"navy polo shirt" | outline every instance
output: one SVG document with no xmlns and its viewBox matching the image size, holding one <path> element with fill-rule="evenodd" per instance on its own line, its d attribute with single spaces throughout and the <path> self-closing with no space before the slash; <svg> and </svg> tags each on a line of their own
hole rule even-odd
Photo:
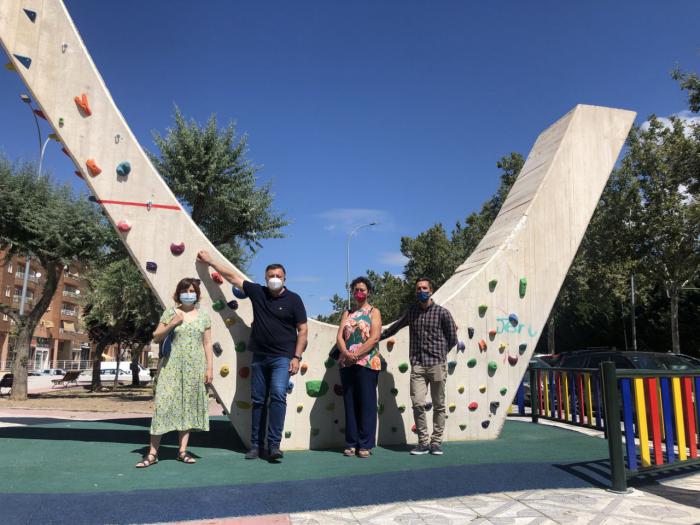
<svg viewBox="0 0 700 525">
<path fill-rule="evenodd" d="M 252 325 L 252 332 L 249 340 L 248 347 L 253 352 L 267 355 L 293 357 L 295 351 L 297 339 L 297 325 L 308 321 L 304 305 L 299 295 L 286 289 L 277 297 L 272 296 L 268 288 L 246 280 L 243 284 L 243 289 L 251 301 L 254 318 Z"/>
</svg>

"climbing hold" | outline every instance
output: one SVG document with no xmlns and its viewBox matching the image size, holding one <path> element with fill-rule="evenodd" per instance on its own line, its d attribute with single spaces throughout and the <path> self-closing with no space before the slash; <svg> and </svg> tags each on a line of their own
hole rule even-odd
<svg viewBox="0 0 700 525">
<path fill-rule="evenodd" d="M 472 339 L 474 335 L 475 331 L 473 327 L 468 327 L 468 335 L 469 339 Z"/>
<path fill-rule="evenodd" d="M 508 362 L 511 366 L 515 366 L 517 364 L 518 360 L 518 355 L 510 355 L 509 353 L 508 358 Z"/>
<path fill-rule="evenodd" d="M 22 9 L 31 21 L 33 23 L 36 21 L 37 13 L 34 11 L 26 9 Z"/>
<path fill-rule="evenodd" d="M 216 342 L 214 344 L 213 342 L 212 348 L 214 355 L 218 357 L 222 355 L 223 351 L 222 347 L 221 347 L 220 343 Z"/>
<path fill-rule="evenodd" d="M 116 172 L 119 177 L 126 177 L 130 174 L 131 170 L 131 166 L 130 163 L 125 161 L 119 164 L 116 169 Z"/>
<path fill-rule="evenodd" d="M 382 404 L 378 404 L 377 406 L 377 410 L 378 414 L 382 414 L 384 411 L 384 405 Z"/>
<path fill-rule="evenodd" d="M 247 298 L 247 294 L 241 289 L 234 286 L 233 288 L 232 286 L 232 291 L 234 296 L 239 299 L 245 299 Z"/>
<path fill-rule="evenodd" d="M 243 341 L 241 341 L 235 344 L 235 351 L 239 353 L 245 352 L 246 350 L 246 343 Z"/>
<path fill-rule="evenodd" d="M 433 406 L 432 402 L 426 402 L 424 406 L 424 408 L 426 411 L 430 411 L 431 410 Z"/>
<path fill-rule="evenodd" d="M 249 377 L 250 373 L 250 368 L 248 367 L 241 367 L 238 372 L 239 376 L 244 379 Z"/>
<path fill-rule="evenodd" d="M 448 373 L 451 374 L 453 373 L 457 365 L 457 361 L 449 361 L 447 364 L 448 369 Z"/>
<path fill-rule="evenodd" d="M 27 69 L 29 69 L 31 65 L 32 61 L 32 59 L 31 58 L 15 54 L 12 55 Z"/>
<path fill-rule="evenodd" d="M 489 419 L 484 421 L 482 421 L 481 425 L 483 429 L 487 429 L 489 427 L 490 423 Z"/>
<path fill-rule="evenodd" d="M 93 159 L 88 159 L 86 163 L 86 165 L 90 173 L 93 177 L 99 175 L 102 171 Z"/>
<path fill-rule="evenodd" d="M 417 433 L 417 429 L 415 424 L 413 424 L 411 428 L 411 430 L 413 433 Z"/>
<path fill-rule="evenodd" d="M 88 200 L 91 202 L 97 203 L 98 201 L 96 197 L 92 195 L 90 195 L 89 197 L 88 195 Z"/>
<path fill-rule="evenodd" d="M 75 102 L 82 112 L 84 116 L 91 116 L 92 112 L 89 105 L 87 96 L 84 92 L 79 96 L 74 97 Z"/>
<path fill-rule="evenodd" d="M 500 402 L 498 401 L 492 401 L 490 404 L 490 408 L 491 412 L 495 413 L 495 412 L 500 405 Z"/>
<path fill-rule="evenodd" d="M 55 141 L 60 142 L 60 139 L 56 133 L 50 133 L 48 136 L 48 138 L 50 138 Z"/>
<path fill-rule="evenodd" d="M 63 43 L 61 46 L 61 49 L 62 53 L 65 53 L 68 47 L 68 45 L 67 43 Z"/>
<path fill-rule="evenodd" d="M 235 318 L 232 317 L 224 319 L 224 322 L 227 327 L 229 327 L 233 326 L 237 322 Z"/>
<path fill-rule="evenodd" d="M 44 120 L 48 120 L 44 113 L 40 110 L 39 109 L 35 109 L 34 108 L 33 113 Z"/>
<path fill-rule="evenodd" d="M 58 121 L 59 127 L 63 127 L 64 125 L 64 121 L 63 117 L 59 117 Z"/>
<path fill-rule="evenodd" d="M 311 397 L 320 397 L 324 395 L 328 390 L 328 385 L 325 381 L 319 380 L 306 381 L 306 390 L 307 394 Z"/>
<path fill-rule="evenodd" d="M 398 431 L 398 428 L 396 426 L 392 426 L 391 429 L 392 433 L 394 433 Z"/>
<path fill-rule="evenodd" d="M 489 337 L 492 341 L 494 339 L 497 334 L 497 330 L 495 329 L 490 329 L 488 332 Z"/>
<path fill-rule="evenodd" d="M 507 389 L 508 388 L 504 387 L 499 390 L 501 391 L 499 391 L 502 396 L 505 396 L 507 392 Z"/>
<path fill-rule="evenodd" d="M 83 179 L 83 178 L 82 174 L 78 171 L 75 171 L 74 174 L 78 177 L 82 179 Z"/>
<path fill-rule="evenodd" d="M 462 431 L 466 429 L 467 425 L 465 424 L 460 424 L 459 427 L 461 431 L 462 429 Z"/>
<path fill-rule="evenodd" d="M 466 350 L 466 346 L 464 342 L 460 340 L 457 345 L 457 350 L 463 352 Z"/>
<path fill-rule="evenodd" d="M 519 281 L 519 294 L 520 298 L 524 298 L 525 294 L 526 294 L 527 282 L 527 278 L 522 277 Z"/>
<path fill-rule="evenodd" d="M 235 401 L 236 406 L 240 409 L 249 409 L 251 408 L 251 404 L 249 402 L 245 401 Z"/>
<path fill-rule="evenodd" d="M 156 272 L 157 270 L 157 263 L 152 261 L 148 261 L 146 264 L 146 270 L 150 272 Z"/>
<path fill-rule="evenodd" d="M 147 202 L 146 200 L 146 205 L 147 211 L 151 211 L 153 204 L 154 203 L 150 200 L 148 200 Z"/>
<path fill-rule="evenodd" d="M 224 301 L 220 299 L 213 302 L 212 305 L 213 310 L 218 312 L 224 309 L 226 305 L 225 301 Z"/>
<path fill-rule="evenodd" d="M 404 405 L 399 405 L 397 408 L 400 413 L 404 413 L 406 409 L 406 406 Z"/>
<path fill-rule="evenodd" d="M 451 412 L 454 412 L 456 408 L 456 405 L 453 403 L 452 403 L 448 406 L 448 410 Z"/>
<path fill-rule="evenodd" d="M 119 143 L 121 139 L 121 135 L 117 133 L 114 138 L 115 144 L 119 144 Z"/>
<path fill-rule="evenodd" d="M 468 405 L 468 409 L 471 411 L 473 411 L 477 409 L 478 408 L 478 404 L 475 400 Z"/>
<path fill-rule="evenodd" d="M 487 366 L 489 375 L 493 375 L 496 371 L 498 366 L 496 362 L 494 361 L 490 361 Z"/>
<path fill-rule="evenodd" d="M 335 361 L 333 358 L 329 357 L 324 361 L 324 366 L 329 369 L 333 367 L 335 363 Z"/>
<path fill-rule="evenodd" d="M 333 388 L 335 394 L 339 396 L 342 396 L 343 394 L 343 389 L 342 385 L 338 384 L 335 384 Z"/>
<path fill-rule="evenodd" d="M 527 345 L 526 343 L 521 343 L 519 346 L 519 352 L 521 355 L 526 351 Z"/>
<path fill-rule="evenodd" d="M 396 342 L 394 338 L 391 338 L 387 340 L 387 349 L 388 351 L 392 351 L 394 346 Z"/>
<path fill-rule="evenodd" d="M 512 326 L 517 327 L 519 323 L 519 321 L 518 316 L 514 313 L 510 313 L 508 319 L 509 321 Z"/>
<path fill-rule="evenodd" d="M 212 272 L 211 276 L 212 280 L 218 284 L 223 284 L 224 280 L 222 276 L 217 272 Z"/>
<path fill-rule="evenodd" d="M 288 394 L 291 394 L 294 388 L 294 384 L 293 381 L 289 380 L 287 387 L 287 389 L 286 389 Z"/>
<path fill-rule="evenodd" d="M 466 388 L 462 385 L 461 384 L 458 388 L 458 392 L 461 394 L 464 393 L 465 389 Z"/>
<path fill-rule="evenodd" d="M 334 424 L 338 424 L 339 422 L 338 418 L 337 420 L 336 418 L 334 421 Z"/>
<path fill-rule="evenodd" d="M 71 158 L 70 152 L 64 147 L 61 150 L 64 154 L 70 158 Z"/>
<path fill-rule="evenodd" d="M 480 385 L 478 388 L 479 392 L 481 393 L 485 393 L 486 391 L 486 385 Z"/>
<path fill-rule="evenodd" d="M 311 428 L 311 434 L 312 436 L 316 436 L 320 433 L 320 429 L 318 428 Z"/>
<path fill-rule="evenodd" d="M 300 366 L 301 373 L 302 375 L 306 373 L 308 369 L 308 365 L 306 363 L 302 363 L 301 368 Z"/>
<path fill-rule="evenodd" d="M 5 64 L 5 69 L 12 72 L 16 71 L 16 69 L 13 63 L 10 62 Z"/>
<path fill-rule="evenodd" d="M 226 303 L 229 308 L 236 311 L 239 305 L 237 301 L 235 300 L 231 300 Z"/>
<path fill-rule="evenodd" d="M 395 396 L 398 395 L 398 389 L 396 388 L 391 388 L 390 391 L 391 394 Z"/>
<path fill-rule="evenodd" d="M 290 431 L 285 431 L 284 435 L 287 439 L 291 438 L 292 432 Z"/>
<path fill-rule="evenodd" d="M 325 408 L 327 411 L 331 411 L 335 410 L 335 403 L 331 402 L 327 404 Z"/>
<path fill-rule="evenodd" d="M 477 362 L 476 358 L 472 358 L 467 361 L 467 366 L 470 368 L 474 368 L 472 367 L 476 366 Z"/>
<path fill-rule="evenodd" d="M 483 304 L 478 307 L 478 312 L 480 317 L 484 317 L 485 314 L 488 308 L 488 306 Z"/>
<path fill-rule="evenodd" d="M 171 243 L 170 248 L 171 253 L 174 255 L 178 256 L 182 254 L 185 250 L 185 242 L 178 243 L 180 244 Z"/>
<path fill-rule="evenodd" d="M 488 285 L 490 292 L 493 292 L 495 289 L 498 282 L 497 279 L 493 279 L 489 281 Z"/>
<path fill-rule="evenodd" d="M 220 369 L 220 374 L 222 377 L 226 377 L 229 373 L 230 372 L 229 367 L 228 365 L 223 365 Z"/>
<path fill-rule="evenodd" d="M 298 404 L 296 408 L 297 412 L 299 413 L 303 411 L 303 404 Z"/>
<path fill-rule="evenodd" d="M 398 365 L 398 369 L 401 373 L 405 373 L 408 369 L 409 367 L 408 363 L 403 362 Z"/>
<path fill-rule="evenodd" d="M 131 227 L 130 223 L 126 220 L 120 220 L 117 224 L 117 226 L 118 230 L 122 232 L 126 232 L 130 231 Z"/>
<path fill-rule="evenodd" d="M 481 352 L 485 352 L 487 349 L 487 344 L 483 339 L 479 341 L 478 345 Z"/>
<path fill-rule="evenodd" d="M 501 343 L 499 346 L 499 352 L 502 353 L 504 352 L 507 346 L 505 343 Z"/>
</svg>

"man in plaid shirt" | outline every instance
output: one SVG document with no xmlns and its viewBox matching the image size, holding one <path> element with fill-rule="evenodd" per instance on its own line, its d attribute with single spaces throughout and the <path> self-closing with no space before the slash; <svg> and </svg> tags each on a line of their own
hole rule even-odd
<svg viewBox="0 0 700 525">
<path fill-rule="evenodd" d="M 411 450 L 411 455 L 420 455 L 430 453 L 434 455 L 443 455 L 441 444 L 446 417 L 445 390 L 447 375 L 447 352 L 457 344 L 457 329 L 452 316 L 448 310 L 436 304 L 431 297 L 435 286 L 429 278 L 421 277 L 416 280 L 415 288 L 417 303 L 409 308 L 399 319 L 382 333 L 381 340 L 391 336 L 405 326 L 409 325 L 409 359 L 411 364 L 410 393 L 419 445 Z M 430 387 L 433 410 L 433 436 L 428 435 L 425 400 L 428 386 Z"/>
</svg>

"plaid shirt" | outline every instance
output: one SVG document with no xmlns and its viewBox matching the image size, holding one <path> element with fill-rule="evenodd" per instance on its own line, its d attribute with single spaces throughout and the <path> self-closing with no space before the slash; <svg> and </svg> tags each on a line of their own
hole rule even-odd
<svg viewBox="0 0 700 525">
<path fill-rule="evenodd" d="M 412 306 L 392 325 L 382 333 L 382 339 L 392 336 L 405 326 L 409 325 L 409 359 L 412 365 L 432 366 L 445 363 L 447 354 L 457 343 L 457 328 L 452 316 L 448 310 L 431 301 L 430 306 L 424 310 L 417 304 Z"/>
</svg>

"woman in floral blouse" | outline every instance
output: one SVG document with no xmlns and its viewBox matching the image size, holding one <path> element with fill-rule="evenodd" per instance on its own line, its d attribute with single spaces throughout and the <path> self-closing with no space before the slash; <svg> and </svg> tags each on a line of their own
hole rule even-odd
<svg viewBox="0 0 700 525">
<path fill-rule="evenodd" d="M 344 456 L 356 456 L 367 459 L 376 444 L 375 440 L 377 423 L 377 389 L 378 377 L 381 367 L 378 344 L 382 324 L 380 311 L 369 304 L 368 299 L 373 287 L 366 277 L 358 277 L 352 281 L 350 286 L 355 302 L 355 309 L 344 312 L 337 335 L 337 346 L 340 353 L 339 362 L 345 412 L 345 433 L 346 445 Z"/>
</svg>

